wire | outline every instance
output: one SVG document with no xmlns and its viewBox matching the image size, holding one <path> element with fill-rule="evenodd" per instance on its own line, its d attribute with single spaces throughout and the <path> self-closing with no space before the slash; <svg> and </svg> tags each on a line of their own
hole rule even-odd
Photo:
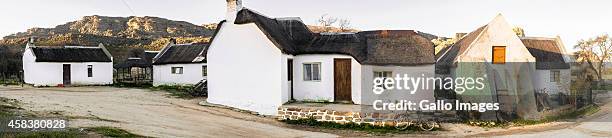
<svg viewBox="0 0 612 138">
<path fill-rule="evenodd" d="M 121 0 L 126 7 L 131 11 L 133 15 L 137 15 L 136 14 L 134 11 L 125 0 Z"/>
</svg>

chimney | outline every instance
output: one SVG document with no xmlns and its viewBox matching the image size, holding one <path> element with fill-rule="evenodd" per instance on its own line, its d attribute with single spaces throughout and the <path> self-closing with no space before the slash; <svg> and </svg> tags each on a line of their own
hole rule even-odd
<svg viewBox="0 0 612 138">
<path fill-rule="evenodd" d="M 34 43 L 34 37 L 30 37 L 27 42 L 26 47 L 30 47 L 35 46 Z"/>
<path fill-rule="evenodd" d="M 226 0 L 227 4 L 227 10 L 226 17 L 226 21 L 229 22 L 233 23 L 235 20 L 237 14 L 242 8 L 242 0 Z"/>
</svg>

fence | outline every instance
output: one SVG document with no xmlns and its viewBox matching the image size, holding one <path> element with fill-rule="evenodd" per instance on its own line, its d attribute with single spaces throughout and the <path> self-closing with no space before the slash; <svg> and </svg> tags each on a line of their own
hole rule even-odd
<svg viewBox="0 0 612 138">
<path fill-rule="evenodd" d="M 24 81 L 23 80 L 23 72 L 21 71 L 17 71 L 19 72 L 0 72 L 0 84 L 3 85 L 23 85 Z"/>
</svg>

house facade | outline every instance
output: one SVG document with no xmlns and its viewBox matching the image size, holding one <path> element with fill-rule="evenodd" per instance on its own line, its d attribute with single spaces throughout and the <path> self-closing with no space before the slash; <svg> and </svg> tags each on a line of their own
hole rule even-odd
<svg viewBox="0 0 612 138">
<path fill-rule="evenodd" d="M 262 114 L 275 115 L 279 106 L 291 100 L 321 102 L 337 102 L 370 105 L 374 99 L 383 99 L 391 101 L 395 99 L 433 100 L 433 90 L 421 90 L 415 95 L 390 90 L 382 94 L 374 94 L 372 90 L 374 77 L 391 77 L 397 74 L 411 73 L 415 76 L 422 74 L 433 75 L 434 65 L 433 44 L 417 32 L 410 30 L 387 30 L 365 31 L 353 33 L 312 33 L 299 18 L 270 18 L 249 9 L 243 8 L 239 0 L 229 0 L 227 18 L 220 23 L 213 38 L 206 58 L 209 66 L 208 87 L 208 98 L 206 102 L 225 105 L 258 112 Z"/>
<path fill-rule="evenodd" d="M 559 38 L 552 38 L 518 37 L 501 14 L 487 24 L 468 34 L 453 45 L 442 50 L 436 57 L 436 75 L 455 77 L 482 77 L 486 81 L 484 90 L 470 90 L 457 94 L 457 99 L 466 102 L 500 102 L 500 112 L 493 111 L 480 114 L 474 118 L 487 119 L 493 119 L 501 117 L 517 117 L 525 119 L 535 119 L 541 117 L 538 110 L 538 103 L 542 103 L 541 94 L 542 90 L 547 90 L 550 94 L 557 93 L 568 93 L 571 80 L 569 66 L 569 59 Z"/>
<path fill-rule="evenodd" d="M 534 78 L 535 88 L 537 92 L 541 92 L 546 93 L 552 95 L 557 95 L 559 94 L 570 95 L 571 77 L 570 63 L 572 62 L 562 42 L 559 37 L 552 38 L 540 37 L 522 37 L 521 39 L 524 44 L 528 49 L 532 55 L 536 58 L 536 72 Z"/>
<path fill-rule="evenodd" d="M 171 39 L 170 43 L 159 52 L 153 59 L 153 86 L 168 85 L 192 85 L 196 84 L 201 81 L 206 79 L 207 65 L 205 57 L 206 51 L 208 47 L 208 44 L 199 43 L 181 44 L 176 44 L 174 39 Z"/>
<path fill-rule="evenodd" d="M 33 86 L 84 85 L 107 85 L 113 83 L 113 68 L 112 57 L 105 47 L 101 44 L 97 47 L 74 46 L 52 47 L 47 47 L 35 46 L 31 40 L 26 47 L 23 56 L 23 63 L 24 79 L 25 83 L 35 85 Z"/>
</svg>

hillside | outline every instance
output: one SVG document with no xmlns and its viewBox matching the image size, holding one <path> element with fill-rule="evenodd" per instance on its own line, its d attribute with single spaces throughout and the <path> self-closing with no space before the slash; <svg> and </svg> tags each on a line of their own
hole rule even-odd
<svg viewBox="0 0 612 138">
<path fill-rule="evenodd" d="M 30 37 L 34 37 L 36 45 L 56 46 L 69 45 L 89 45 L 94 46 L 103 42 L 115 57 L 120 59 L 125 57 L 121 56 L 131 48 L 141 48 L 149 50 L 160 50 L 167 42 L 169 37 L 177 38 L 178 43 L 203 42 L 208 42 L 214 31 L 216 24 L 196 25 L 183 21 L 175 21 L 157 17 L 137 17 L 133 16 L 127 17 L 111 17 L 94 15 L 92 16 L 86 16 L 79 20 L 70 22 L 51 28 L 31 28 L 24 32 L 20 32 L 4 37 L 0 42 L 0 46 L 24 46 Z"/>
</svg>

